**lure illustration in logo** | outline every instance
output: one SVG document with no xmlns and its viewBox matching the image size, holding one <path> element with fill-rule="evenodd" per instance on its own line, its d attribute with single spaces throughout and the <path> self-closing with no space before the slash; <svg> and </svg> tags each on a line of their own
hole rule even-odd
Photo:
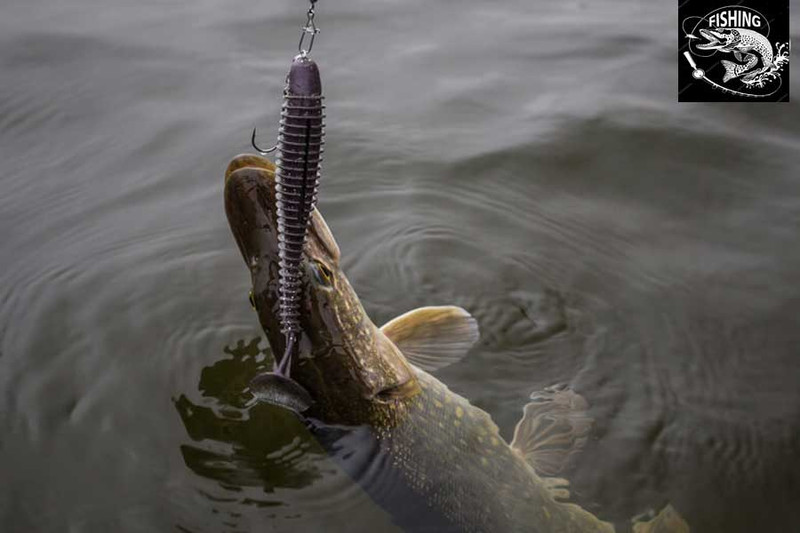
<svg viewBox="0 0 800 533">
<path fill-rule="evenodd" d="M 739 101 L 743 100 L 788 101 L 789 94 L 788 73 L 789 53 L 788 30 L 788 5 L 769 18 L 762 11 L 740 5 L 718 7 L 705 12 L 708 6 L 700 6 L 698 0 L 688 0 L 678 8 L 681 17 L 680 40 L 683 59 L 679 69 L 679 101 Z M 687 13 L 698 8 L 705 8 L 701 14 Z"/>
</svg>

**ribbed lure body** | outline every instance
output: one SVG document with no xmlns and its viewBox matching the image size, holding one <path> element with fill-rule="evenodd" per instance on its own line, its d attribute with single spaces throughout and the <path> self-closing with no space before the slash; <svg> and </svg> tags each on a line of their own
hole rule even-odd
<svg viewBox="0 0 800 533">
<path fill-rule="evenodd" d="M 311 212 L 316 202 L 319 181 L 324 139 L 324 110 L 320 76 L 316 62 L 301 54 L 294 59 L 287 78 L 278 139 L 276 165 L 277 169 L 276 180 L 279 250 L 279 274 L 280 314 L 283 333 L 287 336 L 287 351 L 285 359 L 290 353 L 300 329 L 299 320 L 302 276 L 301 271 L 302 255 Z"/>
</svg>

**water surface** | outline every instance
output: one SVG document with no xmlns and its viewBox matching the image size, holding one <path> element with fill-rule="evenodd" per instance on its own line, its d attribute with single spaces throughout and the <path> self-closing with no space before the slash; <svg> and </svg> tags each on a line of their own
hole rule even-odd
<svg viewBox="0 0 800 533">
<path fill-rule="evenodd" d="M 556 382 L 569 382 L 588 399 L 597 422 L 590 446 L 571 475 L 574 499 L 606 520 L 624 524 L 634 515 L 671 501 L 699 533 L 800 530 L 800 246 L 799 113 L 795 104 L 676 104 L 676 7 L 669 2 L 601 1 L 532 2 L 321 1 L 317 20 L 323 31 L 315 47 L 328 101 L 328 145 L 320 207 L 341 246 L 345 270 L 376 324 L 420 305 L 452 303 L 466 307 L 479 320 L 483 339 L 464 361 L 437 374 L 450 387 L 490 413 L 508 439 L 529 393 Z M 248 407 L 244 384 L 271 356 L 247 299 L 249 278 L 227 226 L 222 203 L 222 173 L 230 157 L 248 149 L 250 127 L 257 123 L 267 137 L 275 134 L 282 85 L 303 18 L 303 2 L 75 0 L 5 0 L 0 18 L 0 262 L 0 528 L 4 531 L 393 531 L 390 518 L 338 470 L 292 416 L 271 407 Z"/>
</svg>

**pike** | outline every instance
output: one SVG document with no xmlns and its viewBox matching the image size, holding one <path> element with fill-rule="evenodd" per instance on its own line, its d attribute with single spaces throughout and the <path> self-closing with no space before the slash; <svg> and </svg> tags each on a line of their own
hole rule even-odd
<svg viewBox="0 0 800 533">
<path fill-rule="evenodd" d="M 450 389 L 430 373 L 460 360 L 479 337 L 477 322 L 466 310 L 453 306 L 425 307 L 405 313 L 379 328 L 370 320 L 340 267 L 340 250 L 321 214 L 312 210 L 301 268 L 300 333 L 286 380 L 254 378 L 250 388 L 258 399 L 298 413 L 329 453 L 374 500 L 392 514 L 396 524 L 409 531 L 463 532 L 612 533 L 613 526 L 573 503 L 568 503 L 568 481 L 555 476 L 567 469 L 586 442 L 592 425 L 584 398 L 567 388 L 550 388 L 532 395 L 510 445 L 504 442 L 490 416 Z M 251 301 L 274 354 L 284 354 L 286 339 L 281 332 L 280 311 L 278 224 L 274 165 L 260 156 L 242 155 L 232 160 L 225 174 L 225 206 L 230 227 L 252 278 Z M 689 527 L 670 505 L 651 520 L 634 524 L 635 533 L 686 533 Z"/>
<path fill-rule="evenodd" d="M 756 31 L 738 28 L 719 28 L 715 29 L 700 29 L 699 32 L 708 42 L 695 45 L 698 50 L 714 50 L 727 53 L 732 51 L 737 61 L 745 63 L 737 63 L 726 60 L 720 60 L 725 70 L 723 82 L 740 77 L 746 82 L 750 81 L 771 68 L 773 64 L 773 51 L 772 46 L 766 37 Z M 760 61 L 762 67 L 756 68 Z"/>
</svg>

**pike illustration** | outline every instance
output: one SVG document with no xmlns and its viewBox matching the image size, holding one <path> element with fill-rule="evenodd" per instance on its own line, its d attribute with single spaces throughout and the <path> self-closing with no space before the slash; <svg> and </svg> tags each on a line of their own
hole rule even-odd
<svg viewBox="0 0 800 533">
<path fill-rule="evenodd" d="M 740 77 L 744 83 L 752 83 L 760 76 L 772 68 L 777 68 L 773 61 L 773 49 L 771 44 L 765 36 L 753 30 L 738 28 L 717 28 L 715 29 L 700 29 L 699 33 L 708 41 L 695 45 L 698 50 L 714 50 L 728 53 L 732 52 L 738 63 L 726 60 L 721 60 L 725 73 L 723 79 L 723 83 Z"/>
<path fill-rule="evenodd" d="M 434 371 L 460 360 L 479 337 L 477 322 L 466 310 L 454 306 L 424 307 L 401 315 L 380 328 L 370 320 L 340 267 L 340 250 L 321 214 L 314 208 L 304 248 L 299 282 L 301 291 L 300 327 L 296 354 L 282 380 L 255 378 L 250 389 L 258 399 L 293 411 L 306 421 L 311 431 L 348 474 L 407 531 L 458 532 L 613 533 L 613 526 L 567 500 L 569 496 L 567 481 L 558 477 L 573 461 L 586 442 L 592 425 L 584 398 L 567 388 L 552 388 L 532 395 L 510 445 L 503 440 L 490 416 L 431 375 Z M 284 354 L 286 339 L 280 328 L 279 247 L 274 164 L 259 156 L 242 155 L 232 160 L 225 174 L 225 206 L 229 224 L 252 279 L 251 301 L 274 354 Z M 670 505 L 653 518 L 632 525 L 635 533 L 687 533 L 689 527 Z"/>
</svg>

